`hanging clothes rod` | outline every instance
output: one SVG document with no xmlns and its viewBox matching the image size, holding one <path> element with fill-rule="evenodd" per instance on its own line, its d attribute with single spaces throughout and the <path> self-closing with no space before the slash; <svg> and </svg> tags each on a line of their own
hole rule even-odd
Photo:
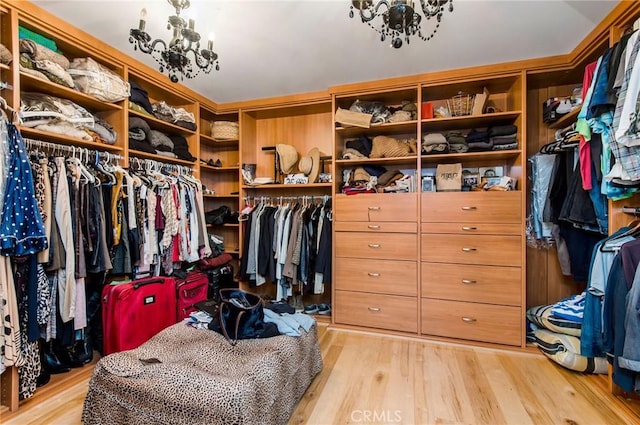
<svg viewBox="0 0 640 425">
<path fill-rule="evenodd" d="M 298 196 L 247 196 L 243 197 L 243 200 L 248 203 L 255 202 L 277 202 L 279 203 L 293 201 L 313 202 L 317 201 L 321 201 L 325 202 L 332 198 L 330 195 L 323 195 L 319 196 L 315 195 L 302 195 Z"/>
<path fill-rule="evenodd" d="M 163 171 L 161 170 L 173 171 L 179 174 L 184 175 L 192 175 L 194 170 L 190 167 L 171 163 L 167 163 L 149 159 L 142 159 L 135 157 L 130 157 L 129 161 L 131 165 L 136 163 L 137 167 L 133 169 L 143 170 L 142 169 L 148 170 Z"/>
<path fill-rule="evenodd" d="M 70 145 L 63 145 L 30 138 L 23 138 L 24 141 L 28 150 L 41 149 L 50 150 L 55 155 L 56 153 L 65 154 L 71 154 L 71 156 L 76 156 L 80 157 L 84 155 L 88 158 L 89 155 L 93 155 L 98 158 L 102 158 L 109 162 L 112 160 L 118 161 L 124 158 L 118 154 L 113 154 L 108 152 L 95 150 L 87 148 Z"/>
</svg>

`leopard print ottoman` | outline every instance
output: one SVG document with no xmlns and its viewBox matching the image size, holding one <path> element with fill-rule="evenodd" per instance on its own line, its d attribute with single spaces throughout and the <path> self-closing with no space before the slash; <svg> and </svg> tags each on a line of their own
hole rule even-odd
<svg viewBox="0 0 640 425">
<path fill-rule="evenodd" d="M 297 403 L 322 367 L 316 327 L 299 337 L 280 336 L 264 339 L 242 340 L 232 347 L 219 333 L 204 329 L 196 329 L 183 323 L 179 323 L 164 330 L 136 349 L 112 354 L 101 359 L 96 365 L 83 407 L 82 420 L 85 425 L 100 424 L 108 425 L 157 424 L 286 424 Z"/>
</svg>

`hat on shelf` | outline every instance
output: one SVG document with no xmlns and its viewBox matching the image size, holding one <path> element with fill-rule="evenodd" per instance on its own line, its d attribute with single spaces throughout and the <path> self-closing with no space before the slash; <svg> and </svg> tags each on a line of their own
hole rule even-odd
<svg viewBox="0 0 640 425">
<path fill-rule="evenodd" d="M 308 178 L 308 183 L 313 183 L 317 181 L 319 175 L 320 167 L 320 153 L 317 147 L 314 147 L 308 152 L 306 156 L 302 156 L 299 162 L 298 166 L 299 170 L 305 174 Z"/>
<path fill-rule="evenodd" d="M 276 150 L 280 159 L 280 171 L 284 174 L 288 174 L 292 172 L 294 168 L 298 161 L 298 154 L 296 150 L 293 146 L 286 144 L 276 144 Z"/>
</svg>

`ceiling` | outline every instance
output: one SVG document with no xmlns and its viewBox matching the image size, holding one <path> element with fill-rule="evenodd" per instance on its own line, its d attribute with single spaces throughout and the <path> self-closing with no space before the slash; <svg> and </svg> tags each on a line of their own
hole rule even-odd
<svg viewBox="0 0 640 425">
<path fill-rule="evenodd" d="M 432 40 L 424 42 L 416 37 L 399 49 L 389 48 L 389 42 L 381 42 L 378 33 L 356 18 L 349 19 L 350 0 L 192 0 L 186 16 L 195 18 L 197 29 L 205 39 L 212 30 L 216 34 L 215 51 L 220 55 L 220 70 L 182 82 L 188 87 L 217 103 L 223 103 L 324 90 L 331 86 L 464 67 L 496 63 L 568 53 L 616 6 L 617 0 L 582 0 L 576 1 L 554 0 L 454 0 L 454 13 L 445 12 L 440 28 Z M 141 8 L 147 8 L 147 29 L 152 38 L 170 39 L 170 32 L 166 28 L 166 18 L 174 12 L 166 0 L 101 0 L 67 1 L 42 0 L 32 2 L 64 20 L 156 69 L 156 62 L 150 56 L 134 50 L 128 39 L 129 28 L 137 27 Z M 423 19 L 423 34 L 431 31 L 434 20 Z"/>
</svg>

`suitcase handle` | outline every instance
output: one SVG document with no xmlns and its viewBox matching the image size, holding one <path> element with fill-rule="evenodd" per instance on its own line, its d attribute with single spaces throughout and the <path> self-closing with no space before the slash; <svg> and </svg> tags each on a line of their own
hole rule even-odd
<svg viewBox="0 0 640 425">
<path fill-rule="evenodd" d="M 157 283 L 164 283 L 165 281 L 165 279 L 159 278 L 155 279 L 152 279 L 144 281 L 134 283 L 133 286 L 134 289 L 137 289 L 145 285 Z"/>
</svg>

